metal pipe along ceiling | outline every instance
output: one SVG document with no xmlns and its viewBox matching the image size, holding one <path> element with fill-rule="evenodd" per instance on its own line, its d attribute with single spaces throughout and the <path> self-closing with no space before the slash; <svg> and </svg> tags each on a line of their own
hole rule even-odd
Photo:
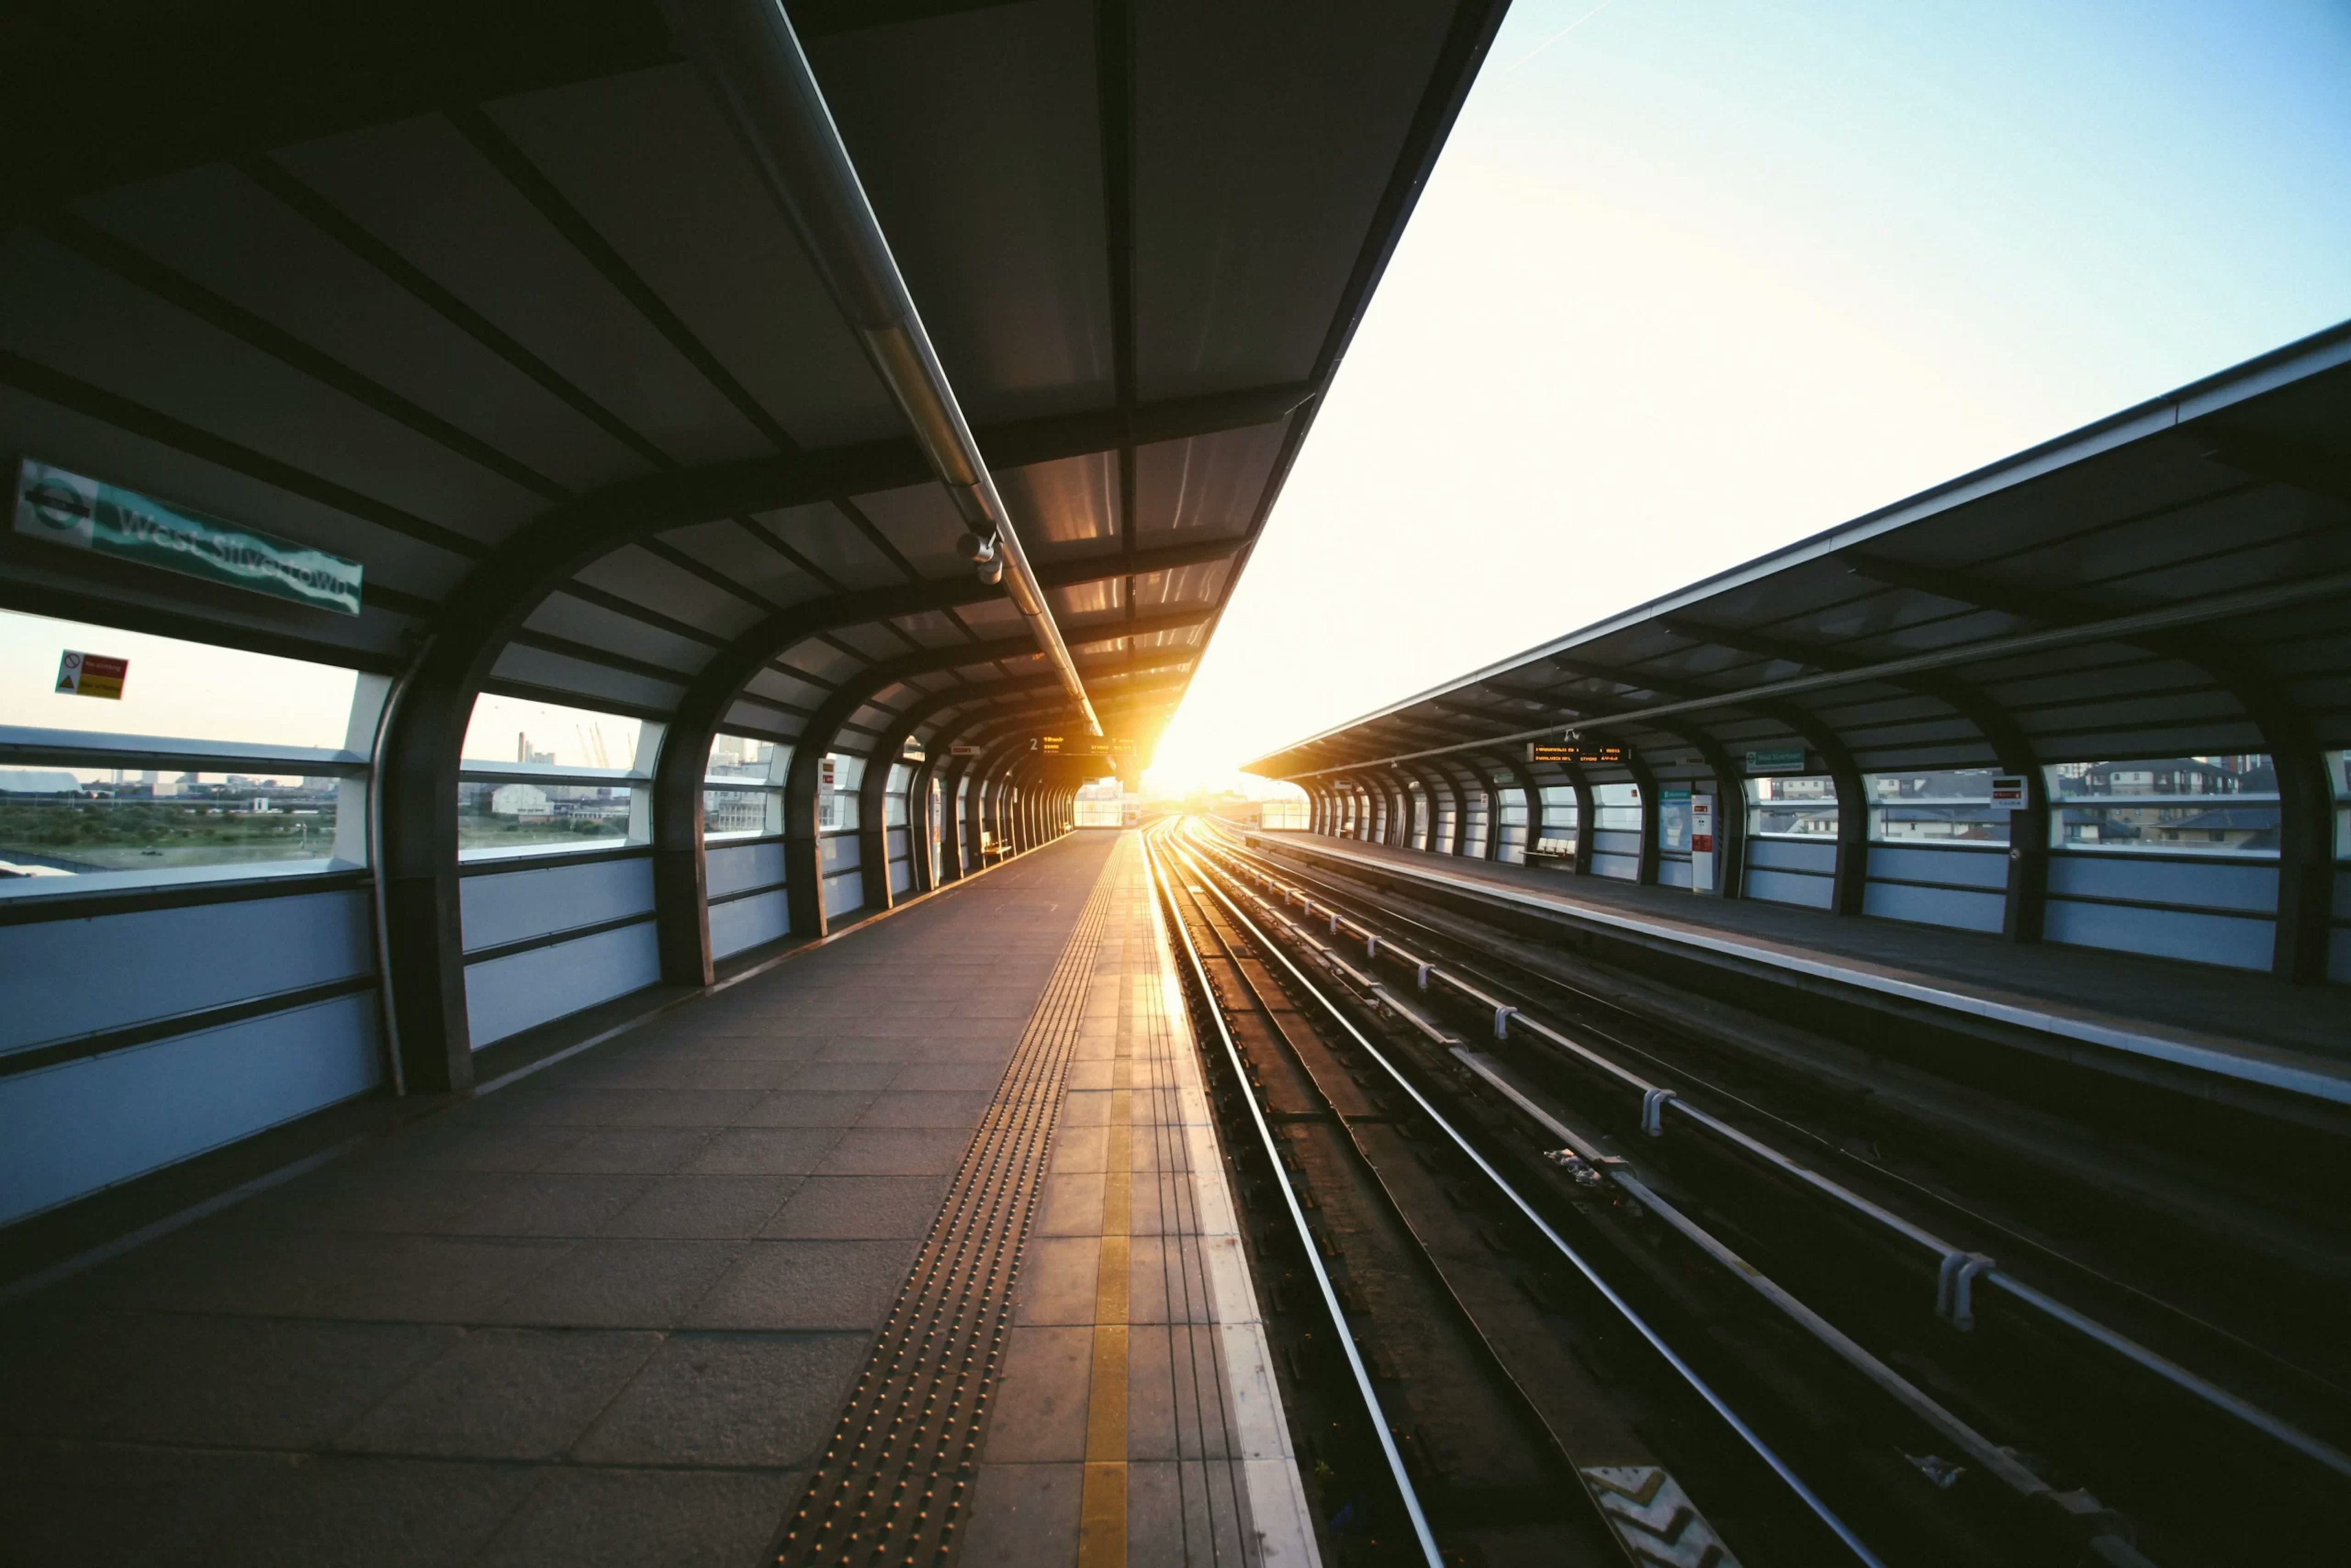
<svg viewBox="0 0 2351 1568">
<path fill-rule="evenodd" d="M 983 571 L 1000 561 L 1004 586 L 1094 735 L 1103 733 L 1083 684 L 935 350 L 780 0 L 663 0 L 673 33 L 712 88 L 877 371 L 903 409 L 931 465 L 970 530 Z"/>
</svg>

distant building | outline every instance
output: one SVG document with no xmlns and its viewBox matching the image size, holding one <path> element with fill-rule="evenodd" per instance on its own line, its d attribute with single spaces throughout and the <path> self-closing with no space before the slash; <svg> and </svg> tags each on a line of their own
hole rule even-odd
<svg viewBox="0 0 2351 1568">
<path fill-rule="evenodd" d="M 60 769 L 0 768 L 0 793 L 42 795 L 78 794 L 83 787 L 72 773 Z"/>
<path fill-rule="evenodd" d="M 500 786 L 491 794 L 490 810 L 492 815 L 513 817 L 544 817 L 550 812 L 549 800 L 544 789 L 531 784 L 516 783 Z"/>
</svg>

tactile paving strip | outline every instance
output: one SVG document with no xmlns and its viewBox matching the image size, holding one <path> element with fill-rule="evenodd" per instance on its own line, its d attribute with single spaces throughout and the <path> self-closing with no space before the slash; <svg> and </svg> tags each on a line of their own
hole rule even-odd
<svg viewBox="0 0 2351 1568">
<path fill-rule="evenodd" d="M 944 1563 L 951 1557 L 970 1491 L 1011 1307 L 1011 1291 L 1041 1183 L 1114 877 L 1104 875 L 1088 900 L 822 1458 L 785 1531 L 777 1559 L 782 1564 Z"/>
</svg>

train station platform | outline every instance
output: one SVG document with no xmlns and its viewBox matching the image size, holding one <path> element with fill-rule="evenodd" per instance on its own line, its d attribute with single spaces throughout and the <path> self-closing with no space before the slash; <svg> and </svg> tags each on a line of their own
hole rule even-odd
<svg viewBox="0 0 2351 1568">
<path fill-rule="evenodd" d="M 0 1319 L 0 1538 L 26 1563 L 557 1564 L 833 1561 L 955 1541 L 969 1563 L 1311 1562 L 1313 1544 L 1183 1007 L 1136 834 L 1080 832 L 966 880 L 586 1050 L 491 1083 L 350 1154 L 12 1303 Z"/>
<path fill-rule="evenodd" d="M 2069 945 L 2010 943 L 1991 936 L 1891 920 L 1844 917 L 1788 904 L 1695 895 L 1687 890 L 1373 844 L 1302 831 L 1260 831 L 1248 836 L 1264 847 L 1313 858 L 1333 870 L 1357 868 L 1529 907 L 1625 939 L 1675 953 L 1773 971 L 1795 983 L 1928 1009 L 2054 1039 L 2068 1053 L 2116 1052 L 2337 1104 L 2351 1103 L 2351 1024 L 2336 990 L 2213 967 Z"/>
</svg>

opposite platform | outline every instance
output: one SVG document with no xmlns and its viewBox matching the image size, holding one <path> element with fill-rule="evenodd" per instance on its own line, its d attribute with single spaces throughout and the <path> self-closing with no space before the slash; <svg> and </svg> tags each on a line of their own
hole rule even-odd
<svg viewBox="0 0 2351 1568">
<path fill-rule="evenodd" d="M 1301 831 L 1258 831 L 1246 836 L 1265 848 L 1313 857 L 1335 871 L 1351 866 L 1533 908 L 1636 941 L 1721 958 L 2054 1037 L 2069 1046 L 2141 1057 L 2335 1103 L 2351 1103 L 2351 1029 L 2337 988 L 2288 985 L 2264 976 L 2072 945 L 2009 943 L 1990 936 L 1878 918 L 1849 917 L 1770 901 L 1706 897 L 1678 889 L 1360 842 Z"/>
<path fill-rule="evenodd" d="M 1008 1080 L 1007 1066 L 1040 1029 L 1055 976 L 1075 967 L 1082 981 L 1068 1030 L 1074 1097 L 1100 1071 L 1079 1060 L 1146 1007 L 1122 966 L 1155 964 L 1150 944 L 1104 935 L 1073 945 L 1098 890 L 1095 931 L 1132 931 L 1139 860 L 1130 837 L 1081 833 L 394 1134 L 12 1305 L 0 1320 L 0 1535 L 23 1560 L 43 1563 L 748 1563 L 762 1560 L 798 1500 Z M 1072 1519 L 1050 1480 L 977 1489 L 973 1549 L 994 1540 L 1011 1561 L 1077 1560 Z M 1187 1511 L 1173 1469 L 1127 1488 L 1139 1542 L 1196 1513 L 1239 1545 L 1238 1504 Z M 1009 1364 L 986 1458 L 1019 1437 L 1024 1365 Z M 1155 1049 L 1148 1024 L 1127 1028 L 1132 1073 Z"/>
</svg>

